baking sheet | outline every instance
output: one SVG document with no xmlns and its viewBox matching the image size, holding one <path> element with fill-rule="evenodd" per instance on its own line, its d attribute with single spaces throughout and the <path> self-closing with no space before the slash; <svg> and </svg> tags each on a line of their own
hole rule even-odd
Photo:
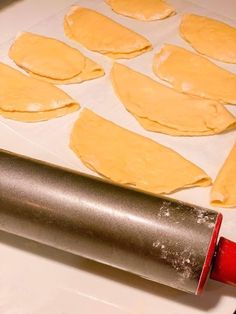
<svg viewBox="0 0 236 314">
<path fill-rule="evenodd" d="M 0 248 L 4 252 L 3 263 L 4 268 L 0 270 L 0 277 L 8 287 L 0 287 L 0 309 L 3 302 L 4 313 L 91 313 L 95 308 L 97 313 L 137 313 L 154 313 L 154 309 L 158 307 L 169 313 L 201 313 L 207 310 L 216 313 L 222 313 L 222 309 L 228 308 L 230 314 L 236 308 L 235 289 L 215 283 L 209 283 L 205 297 L 199 299 L 165 287 L 147 282 L 134 276 L 63 253 L 13 237 L 0 234 L 1 243 Z M 229 152 L 236 138 L 236 131 L 225 134 L 205 137 L 174 137 L 145 131 L 125 109 L 115 95 L 110 84 L 109 73 L 112 63 L 107 57 L 91 52 L 66 38 L 63 32 L 63 18 L 69 7 L 70 1 L 64 1 L 64 9 L 58 11 L 55 6 L 55 13 L 49 12 L 46 19 L 39 19 L 37 23 L 21 23 L 21 31 L 26 30 L 57 38 L 77 48 L 103 66 L 106 72 L 104 77 L 80 84 L 59 86 L 80 102 L 81 106 L 90 108 L 95 112 L 122 126 L 153 139 L 172 148 L 201 167 L 214 179 L 218 171 Z M 91 174 L 95 174 L 86 168 L 68 148 L 69 134 L 74 121 L 78 118 L 79 112 L 56 119 L 32 124 L 22 123 L 5 119 L 0 116 L 0 147 L 5 148 Z M 152 62 L 153 56 L 160 48 L 163 43 L 173 43 L 191 50 L 191 47 L 178 35 L 178 27 L 182 14 L 186 12 L 193 12 L 217 18 L 236 26 L 236 21 L 234 21 L 186 1 L 176 0 L 168 1 L 176 7 L 178 14 L 165 20 L 146 23 L 133 20 L 116 14 L 100 0 L 82 0 L 75 2 L 82 6 L 93 8 L 147 37 L 153 44 L 154 50 L 144 54 L 134 59 L 119 61 L 158 80 L 152 72 Z M 210 188 L 194 188 L 177 192 L 170 196 L 202 206 L 209 207 L 209 194 Z M 236 209 L 222 209 L 225 218 L 222 229 L 223 234 L 236 241 Z M 0 49 L 0 60 L 17 68 L 7 56 L 7 51 L 13 39 L 8 36 L 1 40 Z M 15 260 L 20 255 L 25 264 L 22 269 L 27 269 L 27 274 L 18 275 L 22 265 L 14 264 L 14 270 L 9 279 L 9 260 Z M 236 73 L 236 66 L 215 62 L 223 67 Z M 38 265 L 39 262 L 40 268 L 39 274 L 34 274 L 35 268 L 29 265 Z M 28 305 L 24 297 L 24 293 L 32 298 L 32 302 Z M 20 296 L 18 305 L 11 302 L 13 296 L 17 298 Z M 226 107 L 236 115 L 236 109 L 231 106 Z M 39 293 L 39 289 L 43 290 L 40 297 L 35 298 Z M 27 290 L 28 283 L 32 287 L 32 291 Z M 32 278 L 37 279 L 36 283 L 32 285 Z M 20 284 L 15 284 L 18 277 Z M 50 268 L 57 269 L 54 273 Z M 40 278 L 48 277 L 46 281 Z M 78 306 L 83 310 L 79 311 Z"/>
</svg>

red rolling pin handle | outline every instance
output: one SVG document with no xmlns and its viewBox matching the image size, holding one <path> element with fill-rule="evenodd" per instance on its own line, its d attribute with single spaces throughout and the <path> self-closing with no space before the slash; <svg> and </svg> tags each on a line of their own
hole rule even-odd
<svg viewBox="0 0 236 314">
<path fill-rule="evenodd" d="M 221 237 L 219 241 L 218 247 L 213 263 L 212 271 L 210 277 L 212 279 L 228 284 L 235 286 L 236 286 L 236 243 L 227 239 L 223 237 Z"/>
</svg>

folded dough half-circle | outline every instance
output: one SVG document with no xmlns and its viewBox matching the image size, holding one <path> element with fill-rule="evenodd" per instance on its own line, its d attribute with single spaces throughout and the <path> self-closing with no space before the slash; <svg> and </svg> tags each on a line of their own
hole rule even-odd
<svg viewBox="0 0 236 314">
<path fill-rule="evenodd" d="M 105 0 L 106 3 L 111 6 L 112 10 L 117 13 L 126 16 L 139 20 L 144 21 L 151 21 L 158 20 L 166 18 L 175 14 L 174 8 L 162 0 L 109 0 Z"/>
<path fill-rule="evenodd" d="M 236 75 L 218 66 L 206 58 L 198 54 L 177 46 L 168 44 L 165 44 L 158 53 L 154 56 L 153 69 L 155 74 L 160 78 L 170 83 L 173 88 L 181 92 L 219 101 L 230 104 L 236 105 Z"/>
<path fill-rule="evenodd" d="M 28 72 L 32 76 L 45 81 L 56 84 L 64 84 L 77 83 L 104 75 L 103 69 L 93 61 L 86 57 L 78 50 L 69 46 L 66 44 L 56 39 L 40 35 L 27 32 L 19 34 L 12 45 L 9 50 L 9 57 L 19 66 Z"/>
<path fill-rule="evenodd" d="M 236 143 L 235 143 L 227 158 L 224 163 L 217 176 L 214 183 L 213 184 L 211 192 L 211 203 L 213 206 L 226 207 L 236 207 Z"/>
<path fill-rule="evenodd" d="M 111 71 L 111 76 L 114 89 L 117 95 L 127 110 L 133 114 L 137 119 L 146 129 L 171 135 L 186 135 L 197 136 L 215 134 L 236 127 L 236 118 L 218 102 L 201 98 L 196 96 L 188 95 L 178 92 L 152 79 L 147 76 L 121 64 L 115 63 Z"/>
<path fill-rule="evenodd" d="M 201 169 L 171 149 L 143 136 L 137 134 L 121 127 L 99 116 L 88 109 L 84 109 L 75 123 L 72 130 L 70 140 L 70 147 L 86 166 L 101 175 L 115 182 L 137 188 L 146 191 L 154 193 L 170 193 L 178 189 L 195 186 L 207 186 L 211 184 L 211 180 L 207 174 Z"/>
<path fill-rule="evenodd" d="M 186 14 L 182 19 L 180 26 L 180 33 L 182 36 L 194 49 L 203 54 L 217 60 L 229 63 L 236 63 L 236 28 L 229 25 L 223 22 L 208 17 L 191 14 Z"/>
<path fill-rule="evenodd" d="M 79 104 L 63 91 L 51 84 L 32 78 L 5 64 L 0 63 L 0 114 L 6 117 L 24 121 L 39 121 L 63 115 L 76 110 L 80 108 Z"/>
<path fill-rule="evenodd" d="M 87 49 L 98 52 L 115 59 L 122 58 L 132 58 L 152 49 L 152 45 L 147 39 L 133 31 L 107 17 L 93 10 L 74 5 L 64 18 L 64 26 L 65 34 L 69 37 L 87 48 Z"/>
</svg>

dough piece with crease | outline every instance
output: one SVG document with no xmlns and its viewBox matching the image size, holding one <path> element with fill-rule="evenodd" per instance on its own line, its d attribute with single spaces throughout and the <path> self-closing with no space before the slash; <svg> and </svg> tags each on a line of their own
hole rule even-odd
<svg viewBox="0 0 236 314">
<path fill-rule="evenodd" d="M 174 8 L 166 3 L 165 1 L 161 0 L 109 0 L 105 0 L 106 3 L 111 6 L 112 10 L 119 14 L 143 21 L 151 21 L 158 20 L 166 18 L 175 14 Z"/>
<path fill-rule="evenodd" d="M 230 104 L 236 105 L 236 75 L 216 65 L 204 57 L 180 47 L 174 45 L 166 44 L 161 48 L 160 52 L 155 55 L 153 66 L 154 73 L 160 78 L 170 83 L 172 87 L 181 92 L 219 101 Z"/>
<path fill-rule="evenodd" d="M 235 143 L 229 155 L 225 161 L 217 176 L 215 181 L 212 187 L 211 194 L 211 203 L 213 206 L 226 207 L 236 207 L 236 143 Z"/>
<path fill-rule="evenodd" d="M 186 14 L 182 19 L 180 26 L 180 33 L 185 40 L 196 50 L 201 53 L 212 58 L 223 62 L 232 63 L 236 63 L 236 28 L 229 25 L 223 22 L 208 17 L 191 14 Z"/>
<path fill-rule="evenodd" d="M 112 67 L 111 75 L 113 86 L 116 93 L 127 110 L 133 114 L 141 125 L 148 130 L 173 135 L 198 136 L 216 134 L 236 127 L 236 118 L 230 112 L 226 110 L 222 104 L 212 100 L 203 99 L 199 97 L 180 93 L 156 81 L 141 73 L 137 72 L 126 66 L 116 63 Z"/>
<path fill-rule="evenodd" d="M 152 45 L 147 39 L 133 31 L 105 16 L 93 10 L 77 6 L 73 6 L 64 18 L 64 26 L 65 34 L 69 37 L 87 48 L 87 49 L 98 52 L 115 59 L 122 58 L 132 58 L 137 56 L 152 49 Z"/>
<path fill-rule="evenodd" d="M 79 109 L 79 104 L 63 91 L 56 87 L 46 82 L 40 81 L 33 78 L 29 77 L 7 65 L 0 62 L 0 114 L 5 117 L 26 122 L 33 122 L 45 120 L 60 116 Z"/>
<path fill-rule="evenodd" d="M 104 75 L 103 69 L 93 61 L 86 57 L 78 50 L 69 46 L 66 44 L 56 39 L 47 37 L 40 35 L 27 32 L 24 32 L 17 36 L 17 37 L 9 50 L 9 57 L 19 66 L 28 72 L 33 77 L 55 84 L 64 84 L 79 83 L 83 81 L 96 78 Z"/>
<path fill-rule="evenodd" d="M 115 182 L 137 188 L 146 191 L 154 193 L 170 193 L 178 189 L 195 186 L 207 186 L 211 184 L 211 180 L 207 174 L 201 169 L 171 149 L 143 136 L 137 134 L 121 127 L 97 115 L 88 109 L 84 109 L 79 118 L 74 125 L 71 135 L 70 142 L 70 147 L 86 166 L 101 175 Z"/>
<path fill-rule="evenodd" d="M 42 111 L 36 112 L 29 112 L 9 111 L 5 111 L 0 109 L 0 115 L 6 118 L 23 122 L 34 122 L 45 121 L 54 118 L 60 117 L 64 115 L 72 113 L 78 110 L 80 105 L 76 104 L 72 104 L 67 106 L 53 110 Z"/>
</svg>

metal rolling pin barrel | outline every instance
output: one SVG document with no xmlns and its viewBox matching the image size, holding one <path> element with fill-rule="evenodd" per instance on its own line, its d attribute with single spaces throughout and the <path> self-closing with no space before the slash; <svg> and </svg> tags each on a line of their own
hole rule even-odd
<svg viewBox="0 0 236 314">
<path fill-rule="evenodd" d="M 119 186 L 99 179 L 8 152 L 0 149 L 0 229 L 7 232 L 12 233 L 63 250 L 136 274 L 144 278 L 195 294 L 200 293 L 210 272 L 212 278 L 232 284 L 236 284 L 236 244 L 222 237 L 216 251 L 216 244 L 222 217 L 218 212 L 187 204 L 168 198 L 155 196 Z M 214 259 L 214 267 L 211 271 L 211 265 Z"/>
</svg>

